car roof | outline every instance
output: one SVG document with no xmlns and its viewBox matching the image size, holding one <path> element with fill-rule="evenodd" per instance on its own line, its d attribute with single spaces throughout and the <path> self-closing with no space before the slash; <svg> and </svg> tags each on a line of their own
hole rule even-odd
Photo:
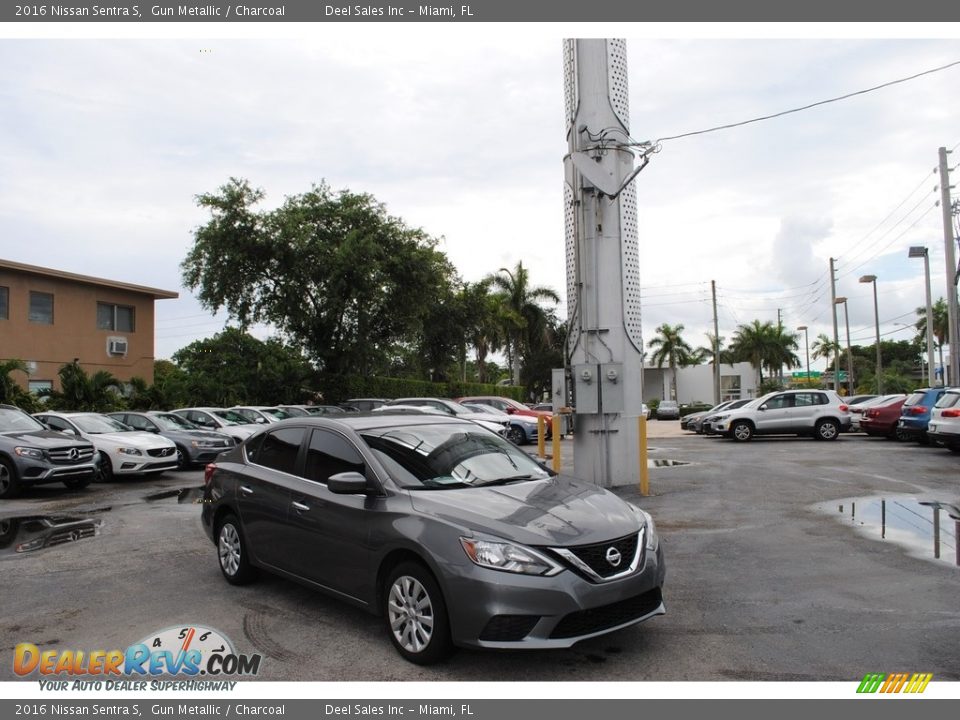
<svg viewBox="0 0 960 720">
<path fill-rule="evenodd" d="M 348 427 L 357 432 L 373 429 L 399 427 L 406 427 L 445 424 L 457 424 L 476 428 L 476 423 L 470 420 L 461 419 L 446 415 L 438 415 L 422 413 L 357 413 L 332 416 L 316 416 L 292 418 L 283 420 L 271 426 L 269 430 L 292 425 L 302 425 L 318 427 Z"/>
</svg>

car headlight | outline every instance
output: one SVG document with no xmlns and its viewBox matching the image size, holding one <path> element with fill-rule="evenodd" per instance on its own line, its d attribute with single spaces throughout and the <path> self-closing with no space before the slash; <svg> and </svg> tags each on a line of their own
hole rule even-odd
<svg viewBox="0 0 960 720">
<path fill-rule="evenodd" d="M 26 447 L 15 447 L 14 452 L 19 456 L 28 458 L 41 460 L 44 458 L 44 454 L 42 450 L 36 448 Z"/>
<path fill-rule="evenodd" d="M 560 565 L 536 551 L 510 542 L 482 540 L 474 538 L 459 537 L 461 544 L 468 558 L 478 566 L 496 570 L 531 575 L 555 575 L 563 569 Z"/>
<path fill-rule="evenodd" d="M 731 416 L 728 414 L 723 414 L 721 415 L 716 416 L 712 419 L 715 421 L 721 421 L 725 420 Z"/>
<path fill-rule="evenodd" d="M 205 440 L 191 440 L 191 446 L 195 448 L 213 448 L 219 446 L 219 444 L 217 441 Z"/>
<path fill-rule="evenodd" d="M 631 503 L 628 503 L 635 513 L 642 517 L 645 527 L 645 545 L 647 550 L 655 552 L 659 544 L 659 538 L 653 518 L 650 514 Z"/>
<path fill-rule="evenodd" d="M 134 448 L 118 448 L 117 451 L 118 453 L 126 455 L 138 456 L 142 456 L 143 454 L 141 450 Z"/>
</svg>

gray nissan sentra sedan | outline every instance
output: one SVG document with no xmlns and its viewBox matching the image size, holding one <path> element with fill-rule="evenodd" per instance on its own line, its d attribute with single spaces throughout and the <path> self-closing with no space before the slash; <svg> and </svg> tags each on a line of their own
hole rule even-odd
<svg viewBox="0 0 960 720">
<path fill-rule="evenodd" d="M 634 624 L 665 612 L 661 596 L 665 567 L 653 519 L 641 509 L 590 483 L 552 474 L 511 443 L 470 421 L 427 415 L 350 415 L 291 419 L 268 426 L 206 468 L 202 517 L 205 530 L 216 546 L 221 570 L 228 583 L 249 583 L 260 568 L 314 587 L 384 616 L 389 637 L 403 658 L 422 665 L 441 661 L 455 646 L 499 648 L 559 648 Z"/>
</svg>

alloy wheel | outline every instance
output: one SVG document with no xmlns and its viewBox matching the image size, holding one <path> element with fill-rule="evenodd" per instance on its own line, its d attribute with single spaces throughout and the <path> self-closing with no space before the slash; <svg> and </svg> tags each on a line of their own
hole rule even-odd
<svg viewBox="0 0 960 720">
<path fill-rule="evenodd" d="M 432 639 L 435 620 L 433 606 L 429 595 L 423 585 L 415 578 L 408 575 L 404 575 L 396 578 L 390 589 L 388 601 L 388 611 L 390 628 L 398 644 L 410 653 L 419 653 L 428 647 Z"/>
<path fill-rule="evenodd" d="M 218 550 L 221 567 L 226 575 L 231 576 L 236 575 L 240 566 L 241 556 L 241 545 L 239 536 L 235 527 L 230 523 L 225 523 L 220 531 L 218 542 Z"/>
</svg>

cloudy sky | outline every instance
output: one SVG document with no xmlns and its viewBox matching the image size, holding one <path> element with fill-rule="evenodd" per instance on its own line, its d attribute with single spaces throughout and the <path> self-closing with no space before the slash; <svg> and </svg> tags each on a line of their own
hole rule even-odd
<svg viewBox="0 0 960 720">
<path fill-rule="evenodd" d="M 207 219 L 193 199 L 236 175 L 266 190 L 268 207 L 319 182 L 374 194 L 395 215 L 437 237 L 464 279 L 473 280 L 522 260 L 536 282 L 565 292 L 562 158 L 566 151 L 560 32 L 496 32 L 495 26 L 453 31 L 363 33 L 361 28 L 338 26 L 285 38 L 0 38 L 0 255 L 11 260 L 172 290 L 182 297 L 157 303 L 157 358 L 222 329 L 226 315 L 211 316 L 180 283 L 179 265 L 192 242 L 192 231 Z M 874 318 L 871 287 L 857 282 L 865 272 L 878 275 L 880 330 L 889 339 L 910 339 L 915 308 L 924 302 L 922 261 L 906 258 L 909 244 L 929 245 L 935 299 L 945 294 L 944 244 L 936 177 L 937 148 L 960 145 L 960 66 L 886 89 L 766 122 L 666 142 L 637 180 L 645 338 L 662 322 L 685 324 L 688 343 L 701 346 L 712 323 L 708 282 L 719 285 L 721 335 L 730 337 L 739 323 L 783 317 L 786 326 L 810 325 L 810 336 L 831 331 L 828 257 L 838 258 L 839 295 L 848 296 L 852 341 L 872 343 Z M 960 60 L 960 42 L 952 39 L 660 39 L 628 39 L 632 134 L 637 140 L 656 139 L 778 112 L 887 82 Z"/>
</svg>

